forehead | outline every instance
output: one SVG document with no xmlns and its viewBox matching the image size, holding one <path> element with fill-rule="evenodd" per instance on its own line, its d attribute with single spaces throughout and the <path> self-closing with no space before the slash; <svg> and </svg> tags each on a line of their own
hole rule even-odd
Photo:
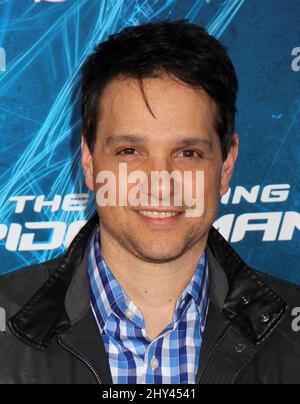
<svg viewBox="0 0 300 404">
<path fill-rule="evenodd" d="M 213 102 L 204 90 L 194 88 L 167 75 L 156 78 L 149 78 L 143 79 L 143 86 L 146 102 L 138 80 L 131 78 L 122 78 L 111 81 L 105 89 L 102 95 L 99 108 L 100 116 L 98 127 L 101 132 L 101 136 L 110 136 L 115 133 L 139 133 L 155 140 L 172 138 L 189 135 L 210 138 L 215 131 L 214 126 L 214 120 L 215 106 Z"/>
</svg>

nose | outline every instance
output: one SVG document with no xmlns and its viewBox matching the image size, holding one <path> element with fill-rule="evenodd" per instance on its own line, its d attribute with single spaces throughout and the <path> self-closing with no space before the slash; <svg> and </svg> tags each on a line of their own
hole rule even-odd
<svg viewBox="0 0 300 404">
<path fill-rule="evenodd" d="M 171 161 L 166 157 L 157 155 L 152 157 L 147 162 L 144 168 L 146 174 L 147 182 L 141 183 L 141 189 L 143 193 L 147 195 L 151 202 L 151 206 L 173 206 L 176 194 L 177 196 L 181 189 L 181 173 L 175 170 Z"/>
</svg>

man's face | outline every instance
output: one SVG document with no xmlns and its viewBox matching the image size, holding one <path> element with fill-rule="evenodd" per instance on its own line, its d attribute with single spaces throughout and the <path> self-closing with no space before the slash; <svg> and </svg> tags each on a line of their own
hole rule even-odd
<svg viewBox="0 0 300 404">
<path fill-rule="evenodd" d="M 204 91 L 190 87 L 165 75 L 158 78 L 143 79 L 145 93 L 152 113 L 147 108 L 137 81 L 130 78 L 114 80 L 105 89 L 101 99 L 100 118 L 98 125 L 94 150 L 91 154 L 84 139 L 82 145 L 82 159 L 87 186 L 96 193 L 103 184 L 97 184 L 96 178 L 99 171 L 108 170 L 115 174 L 117 182 L 122 180 L 119 176 L 119 163 L 127 163 L 128 175 L 135 170 L 142 170 L 149 179 L 149 187 L 145 192 L 151 195 L 151 172 L 165 170 L 170 173 L 176 170 L 182 173 L 204 171 L 204 213 L 199 217 L 187 217 L 184 213 L 186 206 L 177 207 L 173 204 L 168 208 L 160 206 L 159 210 L 181 213 L 171 218 L 152 218 L 144 215 L 144 211 L 156 209 L 149 203 L 149 207 L 115 206 L 97 207 L 101 225 L 101 231 L 106 233 L 122 247 L 144 261 L 159 263 L 171 261 L 183 255 L 201 241 L 206 242 L 209 230 L 216 217 L 218 207 L 219 197 L 227 192 L 238 152 L 238 136 L 235 134 L 235 141 L 226 161 L 222 160 L 221 145 L 213 123 L 214 104 Z M 135 185 L 126 184 L 128 190 Z M 197 186 L 193 180 L 193 189 Z M 162 193 L 157 194 L 162 198 Z"/>
</svg>

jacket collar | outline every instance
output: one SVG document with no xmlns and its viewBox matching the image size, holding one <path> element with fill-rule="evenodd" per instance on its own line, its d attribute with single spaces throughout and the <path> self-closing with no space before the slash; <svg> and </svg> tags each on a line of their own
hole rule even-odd
<svg viewBox="0 0 300 404">
<path fill-rule="evenodd" d="M 208 245 L 210 272 L 212 281 L 211 296 L 223 314 L 232 324 L 237 329 L 249 340 L 255 345 L 261 344 L 272 332 L 286 313 L 288 308 L 287 304 L 266 284 L 262 281 L 259 275 L 245 263 L 216 229 L 212 227 L 209 236 Z"/>
<path fill-rule="evenodd" d="M 39 350 L 44 350 L 49 346 L 53 337 L 58 335 L 73 327 L 86 315 L 90 308 L 90 291 L 87 270 L 87 245 L 96 225 L 100 220 L 96 213 L 87 223 L 74 239 L 69 248 L 62 263 L 44 285 L 20 311 L 9 320 L 9 326 L 14 335 L 26 343 Z M 217 308 L 232 324 L 237 329 L 255 345 L 261 344 L 275 328 L 287 310 L 287 306 L 276 293 L 260 280 L 259 276 L 247 266 L 216 229 L 212 227 L 210 231 L 206 250 L 209 264 L 210 278 L 210 297 Z"/>
</svg>

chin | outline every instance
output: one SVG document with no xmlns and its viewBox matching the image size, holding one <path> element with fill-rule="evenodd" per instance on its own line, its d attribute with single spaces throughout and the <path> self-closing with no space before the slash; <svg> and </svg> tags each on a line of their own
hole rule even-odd
<svg viewBox="0 0 300 404">
<path fill-rule="evenodd" d="M 146 254 L 148 253 L 142 254 L 140 252 L 139 256 L 142 260 L 146 262 L 160 264 L 167 263 L 171 262 L 175 260 L 181 256 L 181 254 L 177 254 L 175 256 L 173 252 L 173 254 L 166 255 L 166 254 L 159 255 L 161 254 L 152 255 Z"/>
<path fill-rule="evenodd" d="M 169 243 L 165 248 L 161 243 L 157 246 L 153 245 L 153 243 L 149 243 L 149 247 L 145 246 L 145 244 L 141 245 L 134 244 L 133 248 L 135 255 L 145 261 L 151 263 L 165 263 L 173 261 L 177 259 L 184 254 L 186 250 L 183 246 L 180 246 L 177 244 L 172 247 Z"/>
</svg>

